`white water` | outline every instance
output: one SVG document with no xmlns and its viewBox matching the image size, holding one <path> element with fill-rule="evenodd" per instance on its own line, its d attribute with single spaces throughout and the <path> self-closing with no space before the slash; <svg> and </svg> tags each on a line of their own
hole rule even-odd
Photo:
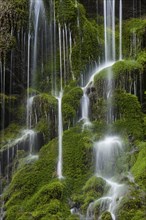
<svg viewBox="0 0 146 220">
<path fill-rule="evenodd" d="M 31 96 L 33 97 L 29 97 L 27 100 L 27 129 L 31 129 L 32 125 L 32 109 L 33 101 L 35 96 Z"/>
<path fill-rule="evenodd" d="M 104 0 L 104 31 L 105 47 L 105 63 L 111 60 L 115 61 L 115 0 Z M 111 32 L 109 30 L 110 28 L 112 31 L 112 35 Z"/>
<path fill-rule="evenodd" d="M 93 124 L 90 122 L 89 115 L 89 109 L 90 101 L 88 97 L 87 92 L 88 87 L 92 86 L 92 83 L 93 85 L 95 75 L 96 75 L 106 68 L 110 67 L 115 63 L 113 60 L 112 62 L 108 62 L 102 65 L 97 68 L 96 69 L 93 73 L 89 79 L 87 84 L 83 87 L 82 86 L 83 94 L 81 101 L 81 107 L 82 113 L 81 111 L 82 115 L 80 121 L 83 120 L 84 124 L 83 125 L 83 129 L 86 126 L 90 126 Z"/>
<path fill-rule="evenodd" d="M 99 220 L 102 214 L 102 213 L 106 211 L 110 212 L 111 216 L 113 220 L 116 220 L 116 216 L 115 213 L 118 206 L 123 196 L 126 191 L 126 187 L 124 184 L 120 184 L 112 180 L 115 174 L 115 165 L 116 159 L 121 155 L 119 154 L 123 151 L 123 147 L 121 139 L 117 136 L 107 136 L 102 140 L 94 143 L 94 146 L 96 158 L 95 175 L 102 178 L 102 179 L 106 181 L 106 183 L 109 187 L 107 194 L 93 202 L 89 204 L 87 211 L 86 219 L 94 220 L 94 207 L 95 209 L 97 203 L 101 204 L 100 205 L 100 216 L 97 216 Z"/>
<path fill-rule="evenodd" d="M 120 4 L 119 9 L 120 13 L 119 14 L 119 60 L 122 60 L 122 0 L 120 0 Z"/>
<path fill-rule="evenodd" d="M 62 102 L 63 92 L 60 92 L 58 98 L 57 96 L 58 104 L 58 140 L 59 138 L 58 145 L 58 154 L 59 154 L 58 158 L 57 171 L 57 175 L 59 179 L 63 178 L 62 171 L 62 163 L 63 165 L 62 156 L 62 142 L 63 132 L 62 117 Z"/>
<path fill-rule="evenodd" d="M 37 60 L 38 46 L 37 47 L 38 41 L 38 31 L 39 23 L 40 15 L 41 13 L 41 18 L 42 20 L 45 11 L 44 6 L 44 4 L 42 0 L 37 1 L 35 0 L 31 0 L 31 9 L 33 14 L 32 15 L 34 30 L 34 38 L 33 53 L 33 58 L 32 73 L 35 74 L 37 64 Z"/>
<path fill-rule="evenodd" d="M 32 87 L 33 87 L 33 82 L 35 78 L 37 66 L 38 64 L 38 52 L 42 51 L 43 45 L 42 44 L 43 40 L 44 39 L 39 37 L 39 28 L 40 22 L 44 21 L 43 22 L 44 25 L 46 21 L 46 19 L 45 10 L 43 0 L 38 0 L 40 1 L 34 0 L 30 0 L 29 11 L 29 29 L 28 36 L 27 55 L 27 111 L 26 109 L 27 115 L 27 128 L 29 129 L 31 128 L 30 121 L 29 103 L 31 98 L 32 98 L 30 94 L 29 93 L 29 88 Z M 40 44 L 42 48 L 38 48 L 38 45 Z M 44 56 L 43 52 L 42 52 L 42 56 Z M 43 62 L 42 65 L 43 67 Z"/>
<path fill-rule="evenodd" d="M 105 139 L 95 143 L 94 146 L 94 147 L 96 154 L 96 172 L 99 176 L 106 177 L 112 177 L 113 175 L 114 170 L 112 170 L 115 162 L 115 160 L 119 155 L 122 150 L 122 143 L 119 137 L 115 136 L 106 136 Z"/>
<path fill-rule="evenodd" d="M 60 62 L 60 91 L 62 91 L 62 82 L 63 78 L 62 69 L 62 33 L 60 23 L 58 27 L 59 31 L 59 48 Z"/>
</svg>

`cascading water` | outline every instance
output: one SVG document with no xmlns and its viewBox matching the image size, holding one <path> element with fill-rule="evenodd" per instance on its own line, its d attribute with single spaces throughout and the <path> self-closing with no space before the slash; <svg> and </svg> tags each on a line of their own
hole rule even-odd
<svg viewBox="0 0 146 220">
<path fill-rule="evenodd" d="M 57 171 L 57 175 L 60 180 L 63 177 L 62 172 L 62 163 L 63 165 L 62 158 L 62 140 L 63 132 L 62 117 L 62 100 L 63 92 L 60 92 L 59 97 L 57 97 L 58 101 L 58 140 L 59 138 L 58 145 L 58 155 L 59 153 L 58 158 Z"/>
<path fill-rule="evenodd" d="M 27 111 L 26 122 L 27 126 L 27 130 L 24 130 L 24 133 L 29 136 L 29 144 L 30 148 L 29 155 L 31 157 L 33 153 L 35 140 L 37 136 L 36 132 L 32 130 L 32 115 L 33 101 L 35 96 L 30 95 L 29 90 L 29 89 L 32 85 L 33 88 L 33 83 L 35 79 L 36 72 L 38 64 L 38 61 L 39 51 L 41 51 L 43 47 L 43 39 L 40 35 L 39 30 L 39 24 L 43 24 L 42 30 L 45 32 L 45 28 L 44 26 L 46 22 L 45 10 L 43 1 L 41 0 L 40 1 L 30 0 L 29 17 L 29 23 L 28 42 L 28 51 L 27 70 Z M 42 62 L 45 57 L 45 53 L 44 55 L 42 51 L 41 58 Z M 32 31 L 32 27 L 33 25 L 33 29 Z"/>
<path fill-rule="evenodd" d="M 120 11 L 119 14 L 119 60 L 122 60 L 122 0 L 120 0 L 119 11 Z"/>
<path fill-rule="evenodd" d="M 119 155 L 123 148 L 122 143 L 119 137 L 113 136 L 106 136 L 105 139 L 98 142 L 94 144 L 94 148 L 96 153 L 96 172 L 99 176 L 106 177 L 108 176 L 111 177 L 115 174 L 111 172 L 115 171 L 113 169 L 114 164 L 115 166 L 115 161 L 116 159 Z"/>
<path fill-rule="evenodd" d="M 60 180 L 63 177 L 62 172 L 62 163 L 63 165 L 62 158 L 62 141 L 63 131 L 62 114 L 62 105 L 63 89 L 63 76 L 62 63 L 63 65 L 62 60 L 62 32 L 60 24 L 59 24 L 58 28 L 59 32 L 59 47 L 60 63 L 60 89 L 59 96 L 56 97 L 58 101 L 58 156 L 57 171 L 57 175 Z"/>
<path fill-rule="evenodd" d="M 98 203 L 100 205 L 99 216 L 99 220 L 103 213 L 103 212 L 107 211 L 110 212 L 112 219 L 114 220 L 116 219 L 115 212 L 123 196 L 126 191 L 126 187 L 124 184 L 120 184 L 112 180 L 115 174 L 116 170 L 115 164 L 117 159 L 120 155 L 123 150 L 123 146 L 122 142 L 119 137 L 115 136 L 108 136 L 103 139 L 103 140 L 94 143 L 94 147 L 96 158 L 95 174 L 97 177 L 101 177 L 102 179 L 106 181 L 106 183 L 109 188 L 109 189 L 105 196 L 102 197 L 91 203 L 90 204 L 87 211 L 86 219 L 94 220 L 94 209 Z"/>
<path fill-rule="evenodd" d="M 106 211 L 110 212 L 112 219 L 115 220 L 116 218 L 115 212 L 125 191 L 125 185 L 117 183 L 113 179 L 115 175 L 115 165 L 116 161 L 120 154 L 123 150 L 123 146 L 121 141 L 119 137 L 115 136 L 106 136 L 105 139 L 95 143 L 94 146 L 96 157 L 95 175 L 105 180 L 107 185 L 108 185 L 109 189 L 105 196 L 89 204 L 86 216 L 86 220 L 94 220 L 94 209 L 97 203 L 101 204 L 100 205 L 100 213 L 97 219 L 101 219 L 102 213 Z M 104 23 L 105 55 L 105 63 L 101 66 L 93 73 L 85 87 L 83 88 L 82 109 L 82 118 L 86 124 L 87 119 L 89 122 L 89 115 L 88 117 L 89 107 L 89 99 L 87 95 L 87 89 L 92 85 L 95 75 L 99 73 L 103 69 L 108 67 L 107 76 L 107 82 L 105 90 L 106 90 L 107 108 L 107 123 L 110 124 L 113 120 L 112 103 L 111 101 L 113 89 L 112 76 L 112 72 L 110 67 L 115 63 L 116 57 L 115 34 L 115 0 L 104 0 L 103 5 L 104 3 Z M 119 9 L 119 59 L 122 60 L 122 0 L 120 0 Z"/>
<path fill-rule="evenodd" d="M 83 88 L 82 86 L 83 94 L 81 101 L 81 107 L 82 111 L 81 114 L 82 112 L 81 119 L 79 120 L 83 120 L 83 129 L 86 125 L 87 127 L 92 125 L 91 124 L 89 117 L 89 109 L 90 101 L 88 97 L 87 92 L 88 87 L 92 86 L 94 80 L 94 76 L 96 75 L 104 69 L 108 67 L 110 67 L 115 63 L 112 61 L 110 62 L 108 62 L 102 65 L 95 69 L 95 71 L 93 71 L 93 73 L 89 79 L 87 83 Z"/>
</svg>

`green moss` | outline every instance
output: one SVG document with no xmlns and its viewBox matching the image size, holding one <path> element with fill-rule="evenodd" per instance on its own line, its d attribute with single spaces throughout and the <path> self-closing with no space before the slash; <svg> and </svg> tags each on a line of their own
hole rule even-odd
<svg viewBox="0 0 146 220">
<path fill-rule="evenodd" d="M 55 2 L 56 9 L 57 19 L 61 24 L 65 23 L 69 24 L 67 23 L 74 23 L 75 21 L 76 16 L 77 14 L 77 10 L 74 3 L 70 0 L 66 0 L 62 2 L 61 2 L 57 0 Z"/>
<path fill-rule="evenodd" d="M 135 60 L 124 60 L 122 61 L 118 61 L 111 67 L 106 68 L 96 75 L 95 74 L 94 80 L 95 86 L 97 81 L 102 79 L 106 79 L 107 76 L 110 71 L 112 72 L 114 79 L 118 79 L 120 76 L 121 74 L 123 78 L 123 75 L 125 75 L 129 73 L 137 73 L 137 70 L 140 74 L 142 72 L 143 68 L 143 67 L 140 62 L 139 60 L 139 62 Z"/>
<path fill-rule="evenodd" d="M 63 139 L 63 172 L 66 179 L 66 181 L 69 187 L 69 192 L 67 193 L 75 193 L 80 192 L 81 189 L 85 182 L 91 174 L 92 172 L 92 148 L 89 148 L 89 145 L 92 146 L 92 142 L 90 140 L 89 133 L 84 132 L 82 133 L 80 129 L 81 128 L 73 128 L 69 130 L 64 132 Z"/>
<path fill-rule="evenodd" d="M 56 123 L 57 107 L 57 100 L 52 96 L 45 93 L 42 93 L 34 97 L 32 115 L 32 124 L 35 124 L 36 122 L 36 114 L 37 116 L 37 123 L 35 129 L 40 132 L 43 133 L 45 143 L 55 137 L 56 133 Z"/>
<path fill-rule="evenodd" d="M 76 119 L 76 116 L 79 109 L 80 104 L 80 100 L 82 96 L 83 93 L 81 88 L 77 87 L 73 88 L 66 93 L 64 95 L 62 101 L 62 106 L 63 122 L 65 127 L 69 127 L 73 125 L 74 119 Z"/>
<path fill-rule="evenodd" d="M 77 215 L 73 214 L 69 216 L 68 219 L 69 220 L 80 220 L 80 217 Z"/>
<path fill-rule="evenodd" d="M 94 176 L 92 177 L 88 180 L 83 188 L 84 193 L 85 192 L 89 192 L 87 191 L 93 190 L 99 193 L 103 194 L 105 185 L 105 182 L 102 178 Z"/>
<path fill-rule="evenodd" d="M 58 181 L 54 182 L 52 182 L 48 184 L 41 187 L 31 198 L 28 202 L 27 205 L 26 209 L 29 211 L 32 211 L 39 208 L 40 206 L 44 206 L 44 205 L 48 204 L 47 209 L 47 211 L 51 214 L 56 214 L 60 208 L 61 203 L 60 202 L 59 200 L 63 200 L 63 192 L 65 187 L 64 184 Z"/>
<path fill-rule="evenodd" d="M 83 190 L 83 196 L 84 200 L 83 198 L 81 209 L 83 213 L 86 213 L 88 207 L 90 203 L 96 200 L 102 196 L 104 192 L 104 190 L 106 183 L 103 179 L 99 177 L 94 176 L 90 178 L 85 184 L 82 190 Z M 95 213 L 96 207 L 95 209 L 96 205 L 95 203 L 94 211 Z"/>
<path fill-rule="evenodd" d="M 138 211 L 139 210 L 143 207 L 142 206 L 141 202 L 139 198 L 132 198 L 126 197 L 128 198 L 124 198 L 121 202 L 118 213 L 118 219 L 120 220 L 124 220 L 133 219 Z M 142 211 L 144 216 L 144 212 L 141 209 L 140 213 L 142 213 Z"/>
<path fill-rule="evenodd" d="M 21 0 L 23 1 L 17 0 L 5 0 L 1 2 L 1 19 L 3 22 L 1 23 L 0 42 L 0 51 L 6 53 L 12 48 L 14 48 L 16 45 L 16 37 L 12 35 L 10 31 L 12 30 L 12 28 L 16 30 L 20 30 L 21 27 L 26 26 L 28 19 L 28 0 Z"/>
<path fill-rule="evenodd" d="M 30 197 L 42 186 L 48 183 L 49 180 L 56 176 L 56 168 L 57 148 L 57 144 L 55 140 L 51 142 L 50 141 L 49 145 L 44 146 L 40 151 L 39 160 L 32 164 L 28 164 L 26 165 L 22 168 L 17 171 L 13 177 L 10 186 L 5 195 L 6 205 L 7 209 L 8 209 L 14 204 L 21 204 L 21 207 L 25 207 Z"/>
<path fill-rule="evenodd" d="M 125 60 L 123 61 L 119 61 L 114 64 L 112 68 L 112 70 L 114 74 L 114 76 L 115 78 L 119 76 L 119 74 L 123 74 L 121 75 L 133 72 L 136 72 L 138 70 L 140 73 L 142 70 L 142 65 L 138 62 L 134 60 Z"/>
<path fill-rule="evenodd" d="M 145 151 L 146 146 L 146 142 L 143 142 L 142 147 L 142 148 L 139 153 L 136 161 L 134 165 L 131 170 L 135 178 L 135 180 L 139 185 L 140 186 L 144 189 L 145 189 L 146 177 L 146 149 Z"/>
<path fill-rule="evenodd" d="M 128 20 L 125 20 L 123 23 L 123 53 L 124 57 L 135 57 L 136 55 L 136 53 L 140 52 L 144 47 L 145 36 L 146 20 L 143 18 L 132 18 Z M 135 46 L 132 42 L 133 42 L 133 35 L 137 36 L 136 37 L 136 49 Z"/>
<path fill-rule="evenodd" d="M 0 144 L 0 148 L 5 147 L 5 145 L 6 145 L 14 140 L 20 135 L 21 129 L 20 125 L 13 123 L 11 123 L 5 130 L 0 132 L 0 137 L 1 141 Z"/>
<path fill-rule="evenodd" d="M 72 52 L 72 56 L 73 70 L 74 74 L 77 79 L 79 78 L 81 72 L 89 65 L 91 60 L 93 62 L 97 60 L 101 52 L 100 50 L 101 46 L 100 40 L 98 36 L 98 29 L 95 23 L 90 22 L 86 19 L 84 19 L 84 21 L 82 25 L 80 30 L 80 34 L 77 39 L 77 43 L 73 46 Z M 82 37 L 82 42 L 81 39 L 81 35 Z"/>
<path fill-rule="evenodd" d="M 119 118 L 114 124 L 117 131 L 121 130 L 128 132 L 128 134 L 134 136 L 135 138 L 137 137 L 142 138 L 143 136 L 143 115 L 141 109 L 140 103 L 138 101 L 137 97 L 128 93 L 119 90 L 115 92 L 114 99 L 114 105 L 116 113 L 117 114 L 116 117 Z"/>
<path fill-rule="evenodd" d="M 101 220 L 112 220 L 112 218 L 111 214 L 107 211 L 103 213 L 101 217 Z"/>
<path fill-rule="evenodd" d="M 137 56 L 137 62 L 138 62 L 144 67 L 142 68 L 146 68 L 146 51 L 141 51 Z"/>
<path fill-rule="evenodd" d="M 58 145 L 57 140 L 52 140 L 49 144 L 44 146 L 41 150 L 39 154 L 39 159 L 33 163 L 26 164 L 18 169 L 13 177 L 12 181 L 4 196 L 5 200 L 5 206 L 9 214 L 9 211 L 16 220 L 18 215 L 22 219 L 32 218 L 40 219 L 61 219 L 59 218 L 66 219 L 70 214 L 69 207 L 67 204 L 67 198 L 71 198 L 74 193 L 80 193 L 83 186 L 93 171 L 92 168 L 92 143 L 90 140 L 90 132 L 81 132 L 80 127 L 64 132 L 63 139 L 63 174 L 65 178 L 61 181 L 57 180 L 53 180 L 56 176 L 57 160 L 58 150 L 57 152 Z M 11 207 L 15 206 L 19 206 L 17 212 Z M 10 217 L 5 219 L 10 219 Z"/>
</svg>

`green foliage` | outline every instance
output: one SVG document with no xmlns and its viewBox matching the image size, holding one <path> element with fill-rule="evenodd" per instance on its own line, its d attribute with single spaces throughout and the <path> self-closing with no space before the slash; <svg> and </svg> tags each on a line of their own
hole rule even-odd
<svg viewBox="0 0 146 220">
<path fill-rule="evenodd" d="M 69 216 L 68 219 L 69 220 L 80 220 L 80 217 L 78 215 L 74 214 L 73 214 Z"/>
<path fill-rule="evenodd" d="M 82 190 L 83 190 L 83 199 L 84 197 L 81 208 L 83 213 L 86 213 L 86 211 L 90 203 L 96 200 L 102 196 L 103 195 L 106 184 L 106 183 L 103 179 L 99 177 L 94 176 L 92 177 L 87 181 Z M 99 208 L 99 204 L 96 204 L 95 202 L 94 207 L 94 213 L 96 213 L 98 208 Z"/>
<path fill-rule="evenodd" d="M 146 20 L 142 18 L 132 18 L 128 20 L 125 20 L 123 23 L 123 53 L 124 57 L 135 57 L 136 55 L 136 53 L 140 52 L 143 48 L 144 50 L 145 32 L 146 24 Z M 133 36 L 135 36 L 136 40 L 136 45 L 135 45 L 131 42 L 133 42 Z M 136 49 L 135 47 L 136 46 Z"/>
<path fill-rule="evenodd" d="M 95 74 L 94 80 L 95 86 L 97 81 L 103 79 L 101 80 L 105 80 L 107 76 L 110 71 L 112 72 L 114 80 L 115 79 L 119 79 L 119 78 L 121 74 L 123 78 L 123 75 L 127 75 L 129 72 L 130 74 L 135 73 L 136 75 L 137 71 L 139 73 L 141 73 L 143 69 L 143 67 L 140 62 L 138 59 L 138 61 L 132 60 L 124 60 L 122 61 L 118 61 L 111 67 L 106 68 L 96 75 Z M 131 80 L 131 78 L 128 79 Z"/>
<path fill-rule="evenodd" d="M 77 87 L 76 87 L 74 88 L 73 88 L 66 93 L 64 95 L 62 101 L 62 106 L 63 122 L 65 127 L 69 127 L 73 125 L 73 121 L 76 116 L 77 113 L 79 109 L 80 101 L 81 98 L 83 93 L 81 88 Z"/>
<path fill-rule="evenodd" d="M 13 123 L 11 123 L 5 130 L 0 132 L 0 137 L 1 141 L 0 144 L 0 148 L 4 147 L 6 145 L 14 140 L 20 135 L 21 129 L 20 125 Z"/>
<path fill-rule="evenodd" d="M 126 93 L 121 90 L 122 91 L 118 90 L 115 92 L 114 99 L 114 104 L 115 110 L 117 114 L 117 118 L 119 118 L 114 124 L 116 130 L 118 131 L 120 130 L 124 132 L 127 132 L 128 134 L 138 138 L 142 138 L 143 136 L 143 115 L 141 109 L 140 103 L 138 101 L 137 97 L 128 93 Z"/>
<path fill-rule="evenodd" d="M 144 189 L 145 189 L 146 185 L 145 187 L 146 179 L 146 149 L 145 151 L 146 146 L 146 142 L 142 142 L 141 144 L 140 142 L 140 146 L 142 146 L 142 148 L 139 153 L 136 161 L 134 165 L 131 170 L 135 178 L 135 180 L 139 185 L 140 186 Z"/>
<path fill-rule="evenodd" d="M 59 219 L 61 218 L 65 220 L 70 215 L 69 208 L 67 204 L 67 198 L 69 198 L 75 193 L 79 193 L 81 190 L 84 184 L 88 179 L 92 172 L 92 143 L 90 139 L 90 132 L 81 132 L 80 126 L 64 132 L 63 139 L 63 174 L 65 177 L 62 181 L 55 180 L 56 176 L 57 158 L 58 153 L 57 150 L 57 140 L 52 140 L 49 144 L 44 146 L 41 150 L 39 154 L 39 159 L 33 163 L 26 164 L 18 169 L 14 175 L 11 183 L 4 196 L 6 202 L 5 205 L 8 214 L 6 219 L 9 220 L 12 215 L 16 220 L 18 215 L 20 219 L 48 219 Z M 17 213 L 15 210 L 15 206 L 17 206 Z"/>
<path fill-rule="evenodd" d="M 32 120 L 33 123 L 31 124 L 35 124 L 35 118 L 37 114 L 37 119 L 36 130 L 42 133 L 43 133 L 45 143 L 55 137 L 56 128 L 55 119 L 55 118 L 57 114 L 57 100 L 52 96 L 45 93 L 40 93 L 39 95 L 35 96 L 33 103 Z"/>
<path fill-rule="evenodd" d="M 75 193 L 80 192 L 81 189 L 85 182 L 91 174 L 92 172 L 92 143 L 90 140 L 89 133 L 87 132 L 81 132 L 80 128 L 76 127 L 78 128 L 73 128 L 69 130 L 64 132 L 63 139 L 63 172 L 66 179 L 67 185 L 69 186 L 69 190 L 68 193 Z"/>
<path fill-rule="evenodd" d="M 101 217 L 101 220 L 112 220 L 112 216 L 111 216 L 110 212 L 107 211 L 103 213 Z"/>
<path fill-rule="evenodd" d="M 144 220 L 144 215 L 145 217 L 143 206 L 142 208 L 142 204 L 139 197 L 125 197 L 127 198 L 123 198 L 120 204 L 120 206 L 118 210 L 118 214 L 117 216 L 119 220 L 127 220 L 132 219 L 132 220 L 136 219 L 138 220 L 140 216 L 141 217 L 140 219 Z"/>
<path fill-rule="evenodd" d="M 141 51 L 137 56 L 137 62 L 139 62 L 143 67 L 144 68 L 146 69 L 146 51 Z"/>
<path fill-rule="evenodd" d="M 55 0 L 55 4 L 56 8 L 57 19 L 61 24 L 65 23 L 69 24 L 67 23 L 74 23 L 77 15 L 77 10 L 74 3 L 70 0 L 65 0 L 62 2 L 58 1 L 60 0 Z"/>
<path fill-rule="evenodd" d="M 27 24 L 28 14 L 28 0 L 21 0 L 23 1 L 17 0 L 3 0 L 5 1 L 1 1 L 1 14 L 0 19 L 2 22 L 1 21 L 0 34 L 0 51 L 5 53 L 7 52 L 16 45 L 16 40 L 15 36 L 12 35 L 10 31 L 15 29 L 19 30 L 21 27 Z"/>
<path fill-rule="evenodd" d="M 100 44 L 100 40 L 98 36 L 98 30 L 96 24 L 88 21 L 87 19 L 84 19 L 83 26 L 81 26 L 80 33 L 77 39 L 76 39 L 77 41 L 72 50 L 72 56 L 73 70 L 74 74 L 77 79 L 79 78 L 79 74 L 84 70 L 87 65 L 89 65 L 91 59 L 92 61 L 92 62 L 97 60 L 101 52 L 100 49 L 101 45 Z M 81 35 L 82 37 L 82 42 L 81 39 Z"/>
<path fill-rule="evenodd" d="M 114 64 L 112 68 L 112 70 L 114 74 L 114 78 L 119 77 L 120 74 L 123 74 L 121 75 L 134 72 L 142 72 L 142 65 L 138 62 L 134 60 L 125 60 L 123 61 L 119 61 Z"/>
<path fill-rule="evenodd" d="M 103 194 L 105 185 L 105 182 L 102 178 L 94 176 L 92 177 L 88 180 L 83 188 L 83 191 L 86 192 L 87 192 L 91 190 L 98 192 L 100 195 L 100 193 Z"/>
<path fill-rule="evenodd" d="M 61 182 L 57 181 L 55 181 L 41 187 L 31 198 L 28 202 L 27 205 L 26 209 L 30 211 L 32 211 L 39 208 L 41 206 L 45 206 L 43 205 L 49 204 L 47 208 L 50 214 L 56 214 L 56 209 L 60 209 L 57 207 L 60 207 L 60 201 L 58 201 L 63 199 L 63 192 L 65 187 Z M 56 201 L 56 206 L 55 204 Z M 55 213 L 52 212 L 54 211 Z"/>
</svg>

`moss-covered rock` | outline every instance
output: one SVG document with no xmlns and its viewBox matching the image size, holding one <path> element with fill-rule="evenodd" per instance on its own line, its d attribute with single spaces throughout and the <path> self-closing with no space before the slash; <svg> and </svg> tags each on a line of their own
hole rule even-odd
<svg viewBox="0 0 146 220">
<path fill-rule="evenodd" d="M 101 71 L 99 74 L 95 75 L 94 80 L 94 84 L 96 91 L 96 92 L 100 98 L 106 97 L 106 89 L 108 86 L 108 78 L 109 72 L 111 76 L 112 74 L 112 79 L 111 82 L 113 91 L 115 89 L 121 89 L 133 94 L 138 95 L 138 96 L 140 100 L 140 95 L 141 95 L 139 90 L 140 90 L 138 82 L 140 82 L 142 78 L 143 68 L 142 64 L 140 62 L 133 60 L 126 60 L 124 61 L 119 61 L 115 63 L 112 67 L 109 67 Z"/>
<path fill-rule="evenodd" d="M 8 144 L 9 143 L 11 143 L 13 141 L 20 135 L 21 131 L 21 126 L 17 124 L 13 123 L 11 123 L 5 130 L 0 132 L 0 137 L 1 141 L 0 144 L 0 148 L 1 148 Z"/>
<path fill-rule="evenodd" d="M 135 180 L 138 184 L 138 185 L 144 189 L 145 189 L 146 177 L 146 152 L 145 147 L 146 149 L 146 142 L 142 142 L 144 143 L 140 143 L 141 148 L 138 154 L 137 160 L 135 162 L 132 168 L 131 169 L 132 172 L 135 178 Z"/>
<path fill-rule="evenodd" d="M 28 18 L 28 0 L 22 0 L 24 1 L 16 0 L 3 0 L 5 1 L 1 1 L 1 14 L 0 19 L 1 23 L 0 28 L 0 52 L 6 53 L 7 52 L 16 45 L 16 36 L 11 33 L 11 30 L 19 30 L 25 25 L 26 25 Z"/>
<path fill-rule="evenodd" d="M 96 200 L 102 196 L 104 192 L 106 184 L 106 183 L 103 179 L 99 177 L 94 176 L 92 177 L 87 181 L 82 190 L 83 190 L 83 197 L 84 199 L 82 203 L 81 209 L 83 213 L 86 213 L 88 207 L 90 203 L 94 202 L 95 200 L 94 209 L 94 214 L 98 212 L 99 215 L 99 209 L 98 211 L 96 210 L 100 208 L 99 207 L 99 202 L 97 206 L 96 204 Z"/>
<path fill-rule="evenodd" d="M 129 19 L 124 21 L 123 30 L 123 51 L 124 57 L 131 57 L 131 56 L 135 57 L 137 53 L 141 51 L 141 50 L 145 48 L 145 46 L 146 46 L 144 42 L 146 30 L 146 22 L 145 18 L 131 18 Z"/>
<path fill-rule="evenodd" d="M 83 188 L 83 190 L 86 194 L 89 190 L 90 191 L 92 190 L 99 193 L 101 197 L 102 193 L 103 195 L 105 184 L 106 184 L 104 180 L 103 179 L 99 177 L 94 176 L 92 177 L 88 180 Z"/>
<path fill-rule="evenodd" d="M 124 131 L 124 130 L 129 133 L 127 134 L 134 136 L 136 139 L 137 137 L 142 138 L 143 136 L 143 115 L 141 109 L 140 103 L 138 101 L 137 97 L 128 93 L 121 91 L 120 90 L 115 92 L 114 100 L 115 110 L 115 116 L 117 120 L 116 120 L 114 124 L 117 131 L 120 129 Z"/>
<path fill-rule="evenodd" d="M 76 87 L 74 88 L 73 88 L 66 93 L 64 95 L 62 101 L 62 108 L 63 120 L 64 128 L 68 128 L 74 125 L 74 123 L 78 120 L 78 116 L 80 104 L 80 100 L 82 96 L 83 93 L 81 88 L 77 87 Z"/>
<path fill-rule="evenodd" d="M 40 151 L 38 160 L 32 163 L 26 164 L 18 169 L 13 177 L 10 185 L 4 196 L 5 202 L 5 207 L 8 212 L 6 219 L 11 219 L 10 215 L 16 218 L 28 218 L 25 216 L 29 216 L 29 218 L 55 219 L 59 218 L 66 219 L 70 214 L 68 200 L 75 193 L 80 193 L 82 188 L 84 184 L 92 173 L 92 143 L 90 139 L 90 135 L 87 131 L 82 133 L 80 127 L 78 127 L 64 132 L 63 139 L 63 174 L 65 178 L 62 181 L 56 180 L 57 159 L 58 151 L 57 153 L 58 144 L 57 140 L 53 140 L 47 145 L 43 147 Z M 17 206 L 17 213 L 15 210 L 14 206 Z"/>
<path fill-rule="evenodd" d="M 52 96 L 45 93 L 43 95 L 42 93 L 34 97 L 34 99 L 32 107 L 32 115 L 31 119 L 32 121 L 32 125 L 36 127 L 36 130 L 42 133 L 43 133 L 45 143 L 55 137 L 57 132 L 57 124 L 56 126 L 57 118 L 57 113 L 58 115 L 57 108 L 57 100 Z"/>
<path fill-rule="evenodd" d="M 101 217 L 101 220 L 112 220 L 113 219 L 110 213 L 110 212 L 107 211 L 103 213 Z"/>
</svg>

